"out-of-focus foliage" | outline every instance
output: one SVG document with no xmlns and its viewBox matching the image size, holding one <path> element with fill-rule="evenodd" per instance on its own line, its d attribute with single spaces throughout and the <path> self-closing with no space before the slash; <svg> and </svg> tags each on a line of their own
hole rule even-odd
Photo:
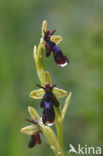
<svg viewBox="0 0 103 156">
<path fill-rule="evenodd" d="M 39 106 L 40 101 L 28 98 L 31 90 L 37 89 L 35 84 L 39 83 L 37 76 L 33 59 L 33 53 L 32 53 L 34 44 L 38 45 L 41 33 L 41 25 L 43 20 L 46 19 L 48 23 L 48 27 L 52 30 L 56 28 L 57 34 L 62 36 L 63 40 L 59 45 L 62 50 L 70 59 L 70 63 L 67 67 L 63 68 L 58 67 L 53 60 L 52 56 L 45 60 L 47 69 L 50 72 L 53 79 L 53 84 L 56 83 L 58 88 L 62 88 L 72 92 L 72 97 L 66 117 L 64 121 L 64 145 L 65 155 L 68 155 L 69 145 L 70 143 L 75 146 L 79 144 L 91 146 L 101 146 L 103 142 L 103 0 L 83 0 L 85 1 L 77 0 L 50 1 L 44 0 L 45 1 L 37 0 L 18 0 L 12 1 L 2 0 L 0 3 L 0 142 L 1 140 L 0 149 L 0 155 L 7 156 L 33 156 L 35 155 L 42 156 L 42 152 L 46 156 L 53 154 L 51 150 L 45 141 L 42 135 L 42 144 L 32 149 L 28 149 L 27 145 L 29 137 L 20 133 L 20 129 L 28 124 L 25 120 L 28 116 L 27 108 L 29 105 L 34 107 L 41 113 Z M 64 101 L 60 100 L 62 105 Z"/>
</svg>

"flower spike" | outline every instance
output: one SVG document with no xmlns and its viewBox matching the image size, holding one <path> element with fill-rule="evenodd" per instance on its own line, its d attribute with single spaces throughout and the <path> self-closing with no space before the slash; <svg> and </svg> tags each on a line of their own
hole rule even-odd
<svg viewBox="0 0 103 156">
<path fill-rule="evenodd" d="M 21 132 L 25 134 L 30 136 L 30 140 L 28 145 L 30 149 L 31 148 L 38 144 L 42 144 L 41 143 L 40 133 L 42 133 L 46 138 L 51 148 L 55 154 L 55 156 L 64 156 L 63 151 L 63 147 L 62 128 L 62 123 L 64 118 L 67 111 L 68 105 L 70 101 L 71 93 L 70 91 L 70 93 L 66 100 L 64 105 L 63 110 L 59 103 L 58 98 L 62 98 L 66 96 L 68 92 L 62 89 L 56 88 L 56 84 L 53 85 L 51 76 L 45 69 L 43 58 L 44 56 L 44 51 L 46 48 L 46 57 L 49 57 L 53 52 L 53 56 L 55 61 L 59 66 L 63 67 L 69 64 L 69 59 L 66 57 L 58 46 L 58 44 L 62 41 L 62 37 L 57 35 L 53 35 L 56 31 L 56 29 L 51 32 L 50 30 L 47 30 L 47 24 L 46 20 L 44 20 L 42 26 L 42 36 L 39 43 L 38 47 L 34 46 L 33 52 L 33 56 L 36 66 L 37 74 L 40 81 L 40 85 L 38 84 L 36 85 L 40 88 L 39 89 L 31 91 L 29 95 L 31 98 L 36 99 L 42 99 L 40 103 L 40 107 L 43 109 L 43 113 L 42 117 L 40 117 L 36 110 L 30 106 L 29 105 L 28 110 L 30 115 L 30 119 L 25 119 L 31 124 L 21 129 Z M 54 132 L 50 127 L 54 122 L 56 127 L 57 132 L 57 136 Z"/>
</svg>

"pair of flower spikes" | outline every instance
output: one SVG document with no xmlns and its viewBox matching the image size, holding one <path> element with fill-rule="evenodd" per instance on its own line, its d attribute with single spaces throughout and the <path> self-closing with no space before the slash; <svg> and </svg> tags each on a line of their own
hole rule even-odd
<svg viewBox="0 0 103 156">
<path fill-rule="evenodd" d="M 45 93 L 40 103 L 40 107 L 43 108 L 42 122 L 45 124 L 47 122 L 52 123 L 50 124 L 54 123 L 55 117 L 54 105 L 56 107 L 60 106 L 59 105 L 59 103 L 56 97 L 53 93 L 52 91 L 53 89 L 56 85 L 50 86 L 51 85 L 47 83 L 46 82 L 45 87 L 41 86 L 38 84 L 36 85 L 40 88 L 44 89 Z M 46 52 L 46 57 L 48 57 L 52 54 L 50 53 L 53 52 L 54 59 L 57 64 L 62 67 L 67 66 L 65 65 L 69 64 L 69 59 L 63 54 L 61 50 L 55 43 L 56 42 L 51 41 L 50 39 L 53 34 L 56 30 L 55 30 L 52 32 L 49 31 L 51 30 L 48 30 L 44 31 L 44 36 Z M 36 144 L 40 144 L 41 142 L 40 136 L 38 132 L 36 135 L 32 135 L 31 138 L 30 142 L 29 143 L 29 147 L 32 147 Z M 37 121 L 29 120 L 28 119 L 26 120 L 34 124 L 38 124 L 35 122 Z"/>
</svg>

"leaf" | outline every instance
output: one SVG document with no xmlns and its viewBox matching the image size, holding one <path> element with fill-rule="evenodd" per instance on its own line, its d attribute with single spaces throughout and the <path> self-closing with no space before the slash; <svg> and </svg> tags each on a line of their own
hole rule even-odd
<svg viewBox="0 0 103 156">
<path fill-rule="evenodd" d="M 67 98 L 66 98 L 64 106 L 62 112 L 62 118 L 63 120 L 65 116 L 68 108 L 68 104 L 69 105 L 72 93 L 70 92 Z"/>
<path fill-rule="evenodd" d="M 39 131 L 40 131 L 39 127 L 40 126 L 36 125 L 32 124 L 34 125 L 27 126 L 21 129 L 21 132 L 27 135 L 31 135 L 35 134 Z"/>
<path fill-rule="evenodd" d="M 56 156 L 61 155 L 59 156 L 63 156 L 63 152 L 61 147 L 58 141 L 57 137 L 54 132 L 50 127 L 46 126 L 41 122 L 40 121 L 39 125 L 42 132 L 46 138 L 51 148 L 54 152 Z"/>
<path fill-rule="evenodd" d="M 59 103 L 59 107 L 55 107 L 54 105 L 55 115 L 55 120 L 58 120 L 58 122 L 61 122 L 62 112 L 60 104 Z"/>
<path fill-rule="evenodd" d="M 67 91 L 66 91 L 62 89 L 56 88 L 57 87 L 53 88 L 53 91 L 54 95 L 58 98 L 62 98 L 66 96 L 67 95 Z"/>
<path fill-rule="evenodd" d="M 50 40 L 54 42 L 56 42 L 54 43 L 58 45 L 62 40 L 62 37 L 57 35 L 52 35 L 54 36 L 51 36 Z"/>
<path fill-rule="evenodd" d="M 52 80 L 50 75 L 49 72 L 45 71 L 44 74 L 44 79 L 45 83 L 49 83 L 51 87 L 52 83 Z"/>
<path fill-rule="evenodd" d="M 57 132 L 57 136 L 60 144 L 62 148 L 63 144 L 63 135 L 62 137 L 63 131 L 62 118 L 62 110 L 60 104 L 59 107 L 55 107 L 54 105 L 55 115 L 55 124 Z"/>
<path fill-rule="evenodd" d="M 33 120 L 40 120 L 40 117 L 36 110 L 32 107 L 29 106 L 28 109 L 30 115 Z"/>
<path fill-rule="evenodd" d="M 40 89 L 31 91 L 29 95 L 31 98 L 35 99 L 39 99 L 43 98 L 44 94 L 45 93 L 43 89 L 42 88 Z"/>
</svg>

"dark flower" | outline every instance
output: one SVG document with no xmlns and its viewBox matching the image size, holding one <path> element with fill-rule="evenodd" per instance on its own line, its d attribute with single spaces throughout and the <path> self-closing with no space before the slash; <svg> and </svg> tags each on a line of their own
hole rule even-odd
<svg viewBox="0 0 103 156">
<path fill-rule="evenodd" d="M 59 105 L 59 103 L 57 99 L 53 93 L 52 91 L 53 87 L 57 86 L 55 85 L 54 84 L 51 88 L 49 84 L 45 84 L 45 87 L 43 87 L 39 85 L 36 85 L 39 87 L 44 89 L 45 91 L 45 93 L 41 102 L 40 105 L 41 108 L 44 108 L 43 113 L 42 120 L 44 124 L 48 121 L 48 122 L 53 123 L 55 119 L 55 114 L 53 106 L 54 106 L 58 107 Z"/>
<path fill-rule="evenodd" d="M 38 131 L 32 135 L 31 136 L 30 140 L 28 145 L 30 149 L 31 148 L 33 147 L 37 144 L 41 144 L 41 142 L 40 133 L 39 135 L 40 131 Z M 35 125 L 38 125 L 38 123 L 32 119 L 31 120 L 27 119 L 26 118 L 27 121 Z"/>
<path fill-rule="evenodd" d="M 48 57 L 52 54 L 50 53 L 53 52 L 55 62 L 60 66 L 63 67 L 67 65 L 68 63 L 69 65 L 69 59 L 63 54 L 61 50 L 56 44 L 56 43 L 50 40 L 51 38 L 51 37 L 56 30 L 55 30 L 52 32 L 49 31 L 51 30 L 46 30 L 48 31 L 44 31 L 45 37 L 44 35 L 44 39 L 46 42 L 45 46 L 46 48 L 46 57 Z"/>
</svg>

